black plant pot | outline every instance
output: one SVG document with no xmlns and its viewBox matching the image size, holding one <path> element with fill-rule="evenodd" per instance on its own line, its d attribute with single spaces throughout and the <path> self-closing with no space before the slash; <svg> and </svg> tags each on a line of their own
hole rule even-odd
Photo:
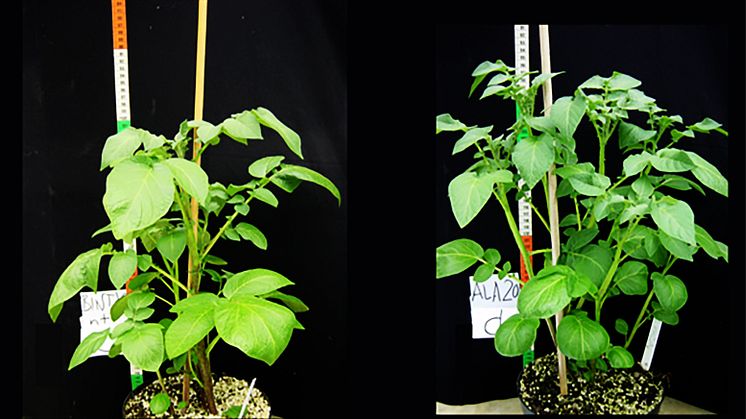
<svg viewBox="0 0 746 419">
<path fill-rule="evenodd" d="M 551 354 L 538 359 L 524 369 L 519 375 L 516 382 L 518 396 L 523 414 L 643 414 L 654 415 L 659 413 L 668 384 L 664 378 L 642 369 L 639 364 L 629 369 L 612 369 L 596 377 L 595 382 L 587 383 L 568 374 L 569 395 L 562 403 L 557 402 L 559 390 L 557 382 L 556 354 Z M 545 372 L 546 378 L 542 379 L 537 369 Z M 539 389 L 543 386 L 547 387 L 544 393 Z M 533 403 L 526 398 L 528 393 Z M 541 392 L 540 398 L 535 396 Z M 638 392 L 632 390 L 647 390 Z M 542 362 L 546 368 L 542 368 Z"/>
<path fill-rule="evenodd" d="M 156 386 L 155 393 L 162 391 L 159 385 L 157 379 L 149 383 L 142 385 L 135 390 L 130 392 L 123 402 L 122 409 L 122 418 L 133 417 L 139 418 L 156 417 L 150 411 L 148 407 L 148 403 L 153 394 L 145 395 L 144 392 L 152 393 L 152 386 Z M 234 382 L 240 378 L 234 377 L 228 374 L 213 374 L 213 381 L 215 385 L 215 395 L 216 401 L 221 399 L 221 397 L 232 397 L 233 401 L 230 405 L 242 405 L 247 389 L 242 389 L 239 393 L 231 395 L 223 395 L 218 392 L 218 382 L 223 379 L 227 382 Z M 261 406 L 266 407 L 266 417 L 270 417 L 270 408 L 269 399 L 264 391 L 255 387 L 252 393 L 251 400 L 248 404 L 247 412 L 244 414 L 244 418 L 253 417 L 264 417 L 249 414 L 251 406 Z M 182 374 L 164 376 L 163 378 L 170 395 L 177 394 L 181 394 L 181 384 Z M 201 406 L 205 402 L 199 398 L 196 391 L 198 384 L 192 379 L 190 387 L 192 388 L 190 400 L 190 405 L 196 403 Z M 133 408 L 132 406 L 128 407 L 130 400 L 137 397 L 142 397 L 146 399 L 144 405 L 140 404 Z M 176 384 L 171 382 L 176 379 Z"/>
</svg>

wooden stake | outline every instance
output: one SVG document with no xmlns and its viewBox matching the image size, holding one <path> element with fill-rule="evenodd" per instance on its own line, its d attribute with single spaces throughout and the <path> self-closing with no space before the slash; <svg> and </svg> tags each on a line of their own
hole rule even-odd
<svg viewBox="0 0 746 419">
<path fill-rule="evenodd" d="M 559 221 L 557 203 L 557 183 L 554 164 L 552 164 L 549 170 L 548 180 L 549 196 L 549 204 L 550 212 L 549 216 L 552 256 L 552 264 L 556 265 L 559 255 L 560 246 L 559 239 Z M 539 25 L 540 39 L 541 61 L 542 73 L 550 74 L 551 70 L 548 25 Z M 557 345 L 558 366 L 559 370 L 560 390 L 561 395 L 568 394 L 567 385 L 566 360 Z M 544 83 L 543 88 L 544 110 L 545 116 L 549 116 L 551 106 L 553 101 L 552 96 L 551 78 Z M 562 309 L 555 316 L 556 325 L 558 330 L 563 316 Z"/>
</svg>

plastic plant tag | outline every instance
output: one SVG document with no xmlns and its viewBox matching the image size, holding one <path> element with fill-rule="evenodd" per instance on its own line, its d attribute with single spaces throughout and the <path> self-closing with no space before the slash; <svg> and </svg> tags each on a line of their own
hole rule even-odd
<svg viewBox="0 0 746 419">
<path fill-rule="evenodd" d="M 517 273 L 512 273 L 501 279 L 496 274 L 483 282 L 477 283 L 470 276 L 470 292 L 469 299 L 471 308 L 472 328 L 472 339 L 494 338 L 495 332 L 503 322 L 518 312 L 516 305 L 521 288 Z"/>
<path fill-rule="evenodd" d="M 126 290 L 110 290 L 112 291 L 84 292 L 80 292 L 81 304 L 81 309 L 80 326 L 81 324 L 80 336 L 81 342 L 92 333 L 107 329 L 112 328 L 122 323 L 127 319 L 124 315 L 115 322 L 110 319 L 110 311 L 111 307 L 117 300 L 125 295 Z M 90 356 L 107 356 L 114 340 L 107 338 L 102 347 Z"/>
</svg>

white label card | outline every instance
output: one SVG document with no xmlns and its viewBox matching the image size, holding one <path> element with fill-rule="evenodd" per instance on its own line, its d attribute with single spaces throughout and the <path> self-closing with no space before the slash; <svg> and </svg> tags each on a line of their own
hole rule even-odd
<svg viewBox="0 0 746 419">
<path fill-rule="evenodd" d="M 518 312 L 516 306 L 518 296 L 521 290 L 520 282 L 517 274 L 512 273 L 501 280 L 496 274 L 482 283 L 476 283 L 470 276 L 470 300 L 472 324 L 472 339 L 493 338 L 496 331 L 503 322 Z"/>
<path fill-rule="evenodd" d="M 118 290 L 91 292 L 80 292 L 81 304 L 81 310 L 80 325 L 81 323 L 80 337 L 81 341 L 92 333 L 115 327 L 125 321 L 126 317 L 122 316 L 114 323 L 110 317 L 110 311 L 113 304 L 120 298 L 126 296 L 126 289 Z M 113 339 L 107 338 L 102 347 L 90 356 L 107 356 L 110 349 L 113 343 Z"/>
</svg>

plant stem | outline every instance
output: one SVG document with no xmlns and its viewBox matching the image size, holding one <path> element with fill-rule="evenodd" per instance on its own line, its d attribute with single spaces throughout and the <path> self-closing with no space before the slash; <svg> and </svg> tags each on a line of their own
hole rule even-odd
<svg viewBox="0 0 746 419">
<path fill-rule="evenodd" d="M 641 310 L 629 336 L 625 343 L 624 348 L 626 349 L 630 344 L 637 331 L 647 318 L 645 315 L 649 304 L 651 300 L 654 293 L 654 289 L 651 289 Z M 675 256 L 669 255 L 669 259 L 666 265 L 661 274 L 665 275 L 677 259 Z"/>
<path fill-rule="evenodd" d="M 153 293 L 155 297 L 164 302 L 168 305 L 172 307 L 173 307 L 173 304 L 162 297 L 155 293 Z"/>
<path fill-rule="evenodd" d="M 596 321 L 600 321 L 600 313 L 606 293 L 610 285 L 612 279 L 620 262 L 623 244 L 642 218 L 638 216 L 627 229 L 626 233 L 622 239 L 617 245 L 617 247 L 613 262 L 605 277 L 596 299 L 596 306 L 595 315 Z"/>
<path fill-rule="evenodd" d="M 578 229 L 579 232 L 582 229 L 581 220 L 579 212 L 579 208 L 577 198 L 576 196 L 573 196 L 573 198 L 575 209 L 577 221 Z"/>
<path fill-rule="evenodd" d="M 523 258 L 527 273 L 530 280 L 534 276 L 529 254 L 523 242 L 518 228 L 513 217 L 512 213 L 503 189 L 499 184 L 497 193 L 496 194 L 493 188 L 493 194 L 495 195 L 503 210 L 512 234 L 520 253 Z"/>
<path fill-rule="evenodd" d="M 213 348 L 217 343 L 220 339 L 220 336 L 216 336 L 208 346 L 206 351 L 208 356 L 211 352 Z"/>
<path fill-rule="evenodd" d="M 182 284 L 176 279 L 164 271 L 156 265 L 151 265 L 151 267 L 162 275 L 169 279 L 183 290 L 189 294 L 189 290 Z"/>
<path fill-rule="evenodd" d="M 539 211 L 533 204 L 531 200 L 527 200 L 527 201 L 541 222 L 545 227 L 548 233 L 549 231 L 550 233 L 550 228 L 548 224 L 542 216 Z"/>
</svg>

